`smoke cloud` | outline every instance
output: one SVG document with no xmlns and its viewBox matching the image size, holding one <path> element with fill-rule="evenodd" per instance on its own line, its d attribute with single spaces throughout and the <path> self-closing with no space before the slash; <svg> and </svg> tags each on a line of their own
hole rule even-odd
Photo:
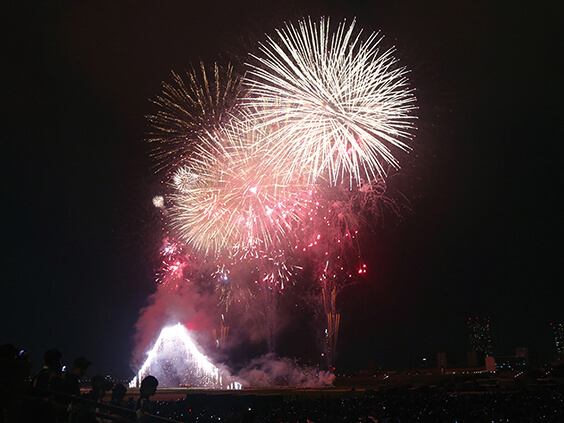
<svg viewBox="0 0 564 423">
<path fill-rule="evenodd" d="M 289 387 L 312 388 L 316 388 L 332 386 L 335 378 L 335 376 L 329 372 L 320 370 L 314 367 L 303 368 L 298 366 L 292 361 L 286 358 L 277 357 L 273 354 L 267 354 L 263 356 L 255 359 L 245 368 L 240 371 L 237 377 L 245 387 L 277 387 L 284 386 Z"/>
</svg>

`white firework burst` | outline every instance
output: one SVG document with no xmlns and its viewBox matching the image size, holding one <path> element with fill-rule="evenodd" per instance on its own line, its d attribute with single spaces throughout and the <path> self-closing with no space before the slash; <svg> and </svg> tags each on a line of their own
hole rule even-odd
<svg viewBox="0 0 564 423">
<path fill-rule="evenodd" d="M 244 103 L 253 109 L 255 124 L 278 128 L 261 148 L 277 154 L 269 154 L 273 170 L 292 162 L 292 174 L 298 172 L 310 183 L 321 177 L 333 184 L 349 181 L 350 186 L 357 185 L 362 178 L 371 179 L 383 177 L 389 164 L 398 169 L 399 163 L 394 154 L 409 150 L 408 142 L 412 137 L 416 110 L 414 90 L 409 87 L 406 69 L 398 66 L 392 49 L 381 52 L 380 47 L 382 37 L 373 32 L 364 42 L 361 38 L 362 31 L 355 30 L 355 20 L 349 25 L 344 22 L 339 24 L 335 32 L 331 34 L 329 20 L 322 18 L 318 24 L 308 20 L 300 21 L 297 26 L 290 24 L 278 30 L 276 38 L 268 36 L 253 59 L 244 84 L 250 92 Z"/>
<path fill-rule="evenodd" d="M 160 196 L 154 196 L 152 199 L 152 201 L 153 205 L 157 208 L 164 209 L 165 206 L 164 197 L 159 195 Z"/>
<path fill-rule="evenodd" d="M 178 191 L 183 192 L 187 192 L 197 183 L 198 177 L 196 173 L 188 166 L 183 166 L 177 169 L 172 178 L 173 185 Z"/>
</svg>

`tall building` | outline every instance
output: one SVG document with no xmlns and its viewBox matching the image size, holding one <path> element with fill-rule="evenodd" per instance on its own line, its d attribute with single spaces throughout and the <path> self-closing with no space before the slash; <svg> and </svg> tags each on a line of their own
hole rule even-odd
<svg viewBox="0 0 564 423">
<path fill-rule="evenodd" d="M 528 363 L 529 359 L 529 349 L 526 347 L 517 347 L 515 356 L 518 358 L 520 358 L 524 359 L 524 363 Z"/>
<path fill-rule="evenodd" d="M 467 352 L 467 366 L 473 368 L 478 367 L 478 363 L 477 352 L 473 350 Z"/>
<path fill-rule="evenodd" d="M 446 353 L 444 352 L 440 352 L 438 353 L 437 354 L 437 366 L 440 370 L 441 368 L 441 372 L 443 375 L 447 366 L 446 355 Z"/>
<path fill-rule="evenodd" d="M 493 355 L 490 325 L 490 317 L 476 317 L 468 319 L 468 324 L 470 343 L 473 351 L 477 351 L 486 357 Z"/>
<path fill-rule="evenodd" d="M 555 345 L 557 354 L 557 360 L 564 360 L 564 323 L 551 323 L 552 329 L 553 327 Z"/>
</svg>

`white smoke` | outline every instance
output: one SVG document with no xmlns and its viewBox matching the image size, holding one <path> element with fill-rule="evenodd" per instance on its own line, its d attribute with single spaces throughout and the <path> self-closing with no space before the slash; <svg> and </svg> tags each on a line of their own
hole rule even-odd
<svg viewBox="0 0 564 423">
<path fill-rule="evenodd" d="M 277 357 L 271 353 L 255 359 L 246 367 L 240 371 L 237 377 L 242 382 L 245 387 L 270 387 L 279 386 L 307 388 L 316 388 L 332 386 L 335 378 L 334 374 L 312 367 L 303 368 L 298 366 L 290 359 Z"/>
</svg>

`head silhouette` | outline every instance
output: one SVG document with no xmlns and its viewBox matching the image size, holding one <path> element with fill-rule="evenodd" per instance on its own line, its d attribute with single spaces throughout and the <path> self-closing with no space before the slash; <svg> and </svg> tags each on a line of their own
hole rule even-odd
<svg viewBox="0 0 564 423">
<path fill-rule="evenodd" d="M 140 395 L 144 397 L 149 397 L 155 394 L 156 393 L 156 389 L 158 385 L 158 380 L 153 376 L 147 376 L 142 380 L 140 388 Z"/>
</svg>

